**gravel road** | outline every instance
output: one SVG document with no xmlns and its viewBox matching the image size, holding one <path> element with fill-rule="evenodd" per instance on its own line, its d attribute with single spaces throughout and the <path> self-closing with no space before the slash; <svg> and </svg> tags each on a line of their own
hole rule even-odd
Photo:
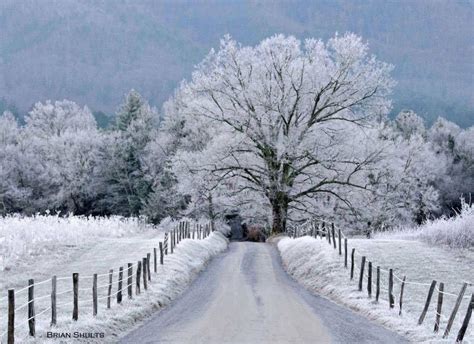
<svg viewBox="0 0 474 344">
<path fill-rule="evenodd" d="M 230 243 L 229 250 L 212 261 L 206 269 L 182 296 L 167 308 L 159 312 L 145 323 L 122 339 L 121 343 L 140 344 L 151 343 L 231 343 L 235 344 L 288 343 L 302 344 L 309 343 L 406 343 L 405 339 L 371 322 L 365 318 L 322 297 L 311 294 L 290 278 L 283 269 L 276 249 L 272 245 L 243 242 Z"/>
</svg>

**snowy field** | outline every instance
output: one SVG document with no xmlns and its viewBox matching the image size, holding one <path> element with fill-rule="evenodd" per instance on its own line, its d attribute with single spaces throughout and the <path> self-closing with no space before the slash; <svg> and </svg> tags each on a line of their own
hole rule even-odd
<svg viewBox="0 0 474 344">
<path fill-rule="evenodd" d="M 135 297 L 135 284 L 133 284 L 134 299 L 128 301 L 125 290 L 122 305 L 116 304 L 117 278 L 118 268 L 122 266 L 126 269 L 128 263 L 133 263 L 133 272 L 135 277 L 138 261 L 157 248 L 166 230 L 172 229 L 176 225 L 168 220 L 157 227 L 149 225 L 138 219 L 125 219 L 117 217 L 96 219 L 76 217 L 37 216 L 33 218 L 8 217 L 0 220 L 1 255 L 3 264 L 0 273 L 0 314 L 7 314 L 7 288 L 16 288 L 16 337 L 18 342 L 32 341 L 27 334 L 27 306 L 21 307 L 27 303 L 27 291 L 25 287 L 29 278 L 35 278 L 35 302 L 37 342 L 45 342 L 46 331 L 52 330 L 49 325 L 51 317 L 50 304 L 51 276 L 58 275 L 57 288 L 58 317 L 57 325 L 53 330 L 57 332 L 105 332 L 106 338 L 97 340 L 103 342 L 114 342 L 118 336 L 129 330 L 136 323 L 177 296 L 204 266 L 211 257 L 227 247 L 227 240 L 220 234 L 214 233 L 204 240 L 184 240 L 179 243 L 173 255 L 165 256 L 165 264 L 157 267 L 159 272 L 155 275 L 151 264 L 152 279 L 147 292 L 139 296 Z M 79 321 L 72 322 L 72 272 L 79 272 Z M 99 275 L 98 284 L 99 311 L 96 318 L 92 318 L 92 276 L 95 272 Z M 114 268 L 111 311 L 106 309 L 108 278 L 108 271 Z M 1 342 L 5 341 L 6 317 L 1 317 L 0 322 Z M 125 269 L 124 276 L 128 275 Z"/>
<path fill-rule="evenodd" d="M 371 319 L 380 323 L 417 342 L 442 342 L 442 335 L 446 327 L 447 321 L 463 282 L 472 282 L 472 268 L 474 264 L 474 252 L 470 250 L 451 250 L 441 247 L 433 247 L 421 242 L 404 240 L 388 240 L 348 239 L 349 253 L 352 248 L 356 248 L 356 266 L 354 280 L 350 281 L 350 270 L 344 268 L 344 259 L 324 240 L 306 237 L 295 239 L 285 238 L 279 241 L 278 246 L 285 268 L 293 277 L 307 288 L 358 311 Z M 445 284 L 445 290 L 440 329 L 438 334 L 433 333 L 437 295 L 436 289 L 423 325 L 418 326 L 417 321 L 424 306 L 430 283 L 434 279 Z M 373 263 L 373 277 L 372 298 L 369 299 L 366 291 L 367 275 L 364 279 L 363 293 L 358 291 L 359 263 L 362 255 L 367 256 L 367 260 Z M 474 289 L 472 284 L 467 289 L 447 342 L 454 342 Z M 395 276 L 394 283 L 395 309 L 389 310 L 388 302 L 388 274 L 386 270 L 393 267 Z M 377 265 L 381 267 L 381 291 L 379 303 L 375 303 L 375 270 Z M 407 277 L 404 294 L 403 311 L 402 316 L 397 315 L 399 311 L 400 279 Z M 474 329 L 471 323 L 465 337 L 465 342 L 474 343 Z"/>
<path fill-rule="evenodd" d="M 443 217 L 433 220 L 429 220 L 425 223 L 417 227 L 409 228 L 401 228 L 395 231 L 381 232 L 376 234 L 376 238 L 401 239 L 420 240 L 435 245 L 446 245 L 452 248 L 474 248 L 474 204 L 469 204 L 463 201 L 461 210 L 456 216 L 449 218 Z"/>
</svg>

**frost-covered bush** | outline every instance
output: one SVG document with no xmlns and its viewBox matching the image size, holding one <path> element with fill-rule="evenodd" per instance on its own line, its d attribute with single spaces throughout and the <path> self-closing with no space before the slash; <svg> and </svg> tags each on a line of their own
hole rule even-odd
<svg viewBox="0 0 474 344">
<path fill-rule="evenodd" d="M 0 218 L 0 271 L 13 264 L 16 260 L 45 253 L 57 246 L 66 245 L 78 245 L 97 238 L 106 237 L 123 237 L 124 235 L 141 232 L 155 227 L 148 224 L 141 218 L 126 218 L 118 216 L 106 217 L 93 217 L 75 216 L 61 217 L 57 215 L 37 215 L 29 217 L 18 215 L 11 215 Z"/>
<path fill-rule="evenodd" d="M 462 206 L 461 210 L 456 216 L 449 218 L 444 216 L 435 220 L 429 220 L 420 226 L 413 228 L 402 228 L 397 231 L 389 233 L 380 233 L 376 236 L 382 238 L 386 237 L 404 239 L 419 239 L 431 244 L 442 245 L 447 245 L 453 248 L 470 248 L 474 247 L 474 204 L 469 204 L 462 200 Z"/>
</svg>

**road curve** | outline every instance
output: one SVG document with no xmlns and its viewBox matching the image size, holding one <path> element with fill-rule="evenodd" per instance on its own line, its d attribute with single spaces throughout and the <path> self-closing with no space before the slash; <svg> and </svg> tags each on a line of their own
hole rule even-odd
<svg viewBox="0 0 474 344">
<path fill-rule="evenodd" d="M 311 294 L 290 278 L 282 268 L 276 249 L 272 245 L 243 242 L 230 243 L 229 251 L 214 259 L 182 296 L 167 308 L 153 316 L 141 326 L 122 339 L 120 343 L 177 343 L 181 344 L 192 343 L 230 343 L 234 344 L 289 343 L 301 344 L 310 343 L 406 343 L 405 339 L 371 322 L 365 318 L 322 297 Z"/>
</svg>

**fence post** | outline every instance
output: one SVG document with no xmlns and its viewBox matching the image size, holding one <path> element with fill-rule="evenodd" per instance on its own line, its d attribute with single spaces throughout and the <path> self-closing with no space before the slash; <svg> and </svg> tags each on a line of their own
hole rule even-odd
<svg viewBox="0 0 474 344">
<path fill-rule="evenodd" d="M 78 319 L 78 299 L 79 279 L 79 274 L 77 273 L 73 273 L 73 313 L 72 317 L 74 321 L 77 321 Z"/>
<path fill-rule="evenodd" d="M 448 323 L 445 331 L 443 337 L 443 339 L 447 337 L 449 334 L 456 315 L 467 287 L 467 283 L 463 283 L 463 285 L 456 301 L 456 303 L 448 321 Z"/>
<path fill-rule="evenodd" d="M 93 299 L 93 316 L 95 316 L 97 315 L 98 307 L 97 288 L 97 274 L 94 274 L 93 277 L 93 285 L 92 289 Z"/>
<path fill-rule="evenodd" d="M 331 232 L 330 228 L 327 228 L 326 232 L 329 245 L 331 245 Z"/>
<path fill-rule="evenodd" d="M 133 263 L 128 263 L 127 265 L 128 275 L 127 284 L 128 298 L 131 299 L 133 298 Z"/>
<path fill-rule="evenodd" d="M 14 336 L 15 320 L 15 294 L 14 289 L 9 289 L 8 292 L 8 328 L 7 343 L 10 344 L 14 344 L 14 340 L 15 334 Z"/>
<path fill-rule="evenodd" d="M 376 302 L 378 302 L 380 293 L 380 266 L 377 266 L 376 277 Z"/>
<path fill-rule="evenodd" d="M 403 297 L 405 284 L 406 278 L 406 276 L 404 276 L 402 281 L 400 293 L 399 306 L 400 307 L 399 311 L 399 315 L 403 314 L 402 313 L 402 309 Z"/>
<path fill-rule="evenodd" d="M 168 248 L 169 242 L 168 233 L 165 233 L 164 246 L 165 244 L 165 253 L 167 256 L 168 252 Z"/>
<path fill-rule="evenodd" d="M 359 279 L 359 286 L 358 284 L 359 291 L 362 291 L 363 281 L 365 265 L 366 261 L 366 257 L 364 255 L 361 260 L 360 274 Z"/>
<path fill-rule="evenodd" d="M 352 281 L 354 274 L 354 260 L 355 252 L 355 248 L 353 248 L 351 254 L 351 265 L 350 278 Z"/>
<path fill-rule="evenodd" d="M 157 248 L 155 247 L 153 248 L 154 258 L 154 273 L 157 273 Z"/>
<path fill-rule="evenodd" d="M 389 269 L 389 288 L 388 292 L 389 296 L 389 308 L 394 308 L 394 302 L 395 302 L 393 294 L 393 269 Z"/>
<path fill-rule="evenodd" d="M 435 320 L 434 331 L 436 333 L 439 331 L 439 327 L 441 315 L 443 301 L 444 289 L 444 283 L 442 282 L 439 283 L 439 288 L 437 304 Z"/>
<path fill-rule="evenodd" d="M 372 294 L 372 262 L 369 261 L 368 264 L 368 274 L 367 287 L 368 297 L 371 298 Z"/>
<path fill-rule="evenodd" d="M 122 301 L 122 296 L 123 278 L 123 269 L 122 265 L 119 269 L 118 282 L 117 300 L 117 302 L 119 305 Z"/>
<path fill-rule="evenodd" d="M 336 245 L 335 229 L 334 223 L 331 223 L 331 229 L 332 233 L 333 245 L 334 249 L 338 248 L 336 247 L 337 243 Z"/>
<path fill-rule="evenodd" d="M 140 289 L 141 289 L 140 285 L 141 275 L 141 264 L 142 264 L 140 260 L 139 259 L 137 266 L 136 284 L 136 295 L 140 294 Z"/>
<path fill-rule="evenodd" d="M 147 290 L 147 259 L 145 256 L 143 259 L 142 257 L 142 261 L 143 277 L 143 282 L 144 290 Z"/>
<path fill-rule="evenodd" d="M 107 304 L 107 308 L 110 309 L 111 307 L 111 294 L 112 290 L 113 274 L 113 269 L 110 269 L 109 272 L 109 280 L 108 291 Z"/>
<path fill-rule="evenodd" d="M 52 326 L 56 325 L 57 317 L 56 306 L 57 282 L 57 277 L 53 275 L 52 280 L 51 299 L 51 326 Z"/>
<path fill-rule="evenodd" d="M 338 229 L 338 236 L 339 252 L 340 257 L 342 254 L 342 242 L 341 229 Z"/>
<path fill-rule="evenodd" d="M 29 335 L 34 337 L 35 335 L 35 319 L 34 298 L 34 279 L 29 279 L 28 284 L 28 319 Z"/>
<path fill-rule="evenodd" d="M 173 249 L 174 243 L 173 245 L 174 237 L 174 229 L 171 233 L 170 238 L 171 236 L 170 245 L 171 243 L 170 248 L 170 253 L 173 254 Z"/>
<path fill-rule="evenodd" d="M 344 265 L 346 269 L 348 266 L 348 259 L 347 242 L 347 238 L 344 238 Z"/>
<path fill-rule="evenodd" d="M 151 270 L 150 266 L 151 258 L 151 253 L 147 253 L 147 273 L 148 281 L 151 281 Z"/>
<path fill-rule="evenodd" d="M 161 242 L 159 242 L 160 256 L 160 263 L 162 266 L 164 262 L 163 259 L 164 261 L 163 248 L 163 243 Z"/>
<path fill-rule="evenodd" d="M 472 313 L 472 311 L 474 307 L 474 293 L 472 293 L 471 296 L 470 302 L 467 309 L 466 314 L 461 327 L 458 333 L 456 341 L 457 343 L 462 342 L 465 333 L 469 324 Z"/>
<path fill-rule="evenodd" d="M 418 321 L 418 325 L 421 325 L 423 322 L 427 312 L 432 296 L 437 282 L 434 280 L 433 280 L 430 286 L 430 287 L 426 301 L 422 312 L 420 316 Z"/>
</svg>

